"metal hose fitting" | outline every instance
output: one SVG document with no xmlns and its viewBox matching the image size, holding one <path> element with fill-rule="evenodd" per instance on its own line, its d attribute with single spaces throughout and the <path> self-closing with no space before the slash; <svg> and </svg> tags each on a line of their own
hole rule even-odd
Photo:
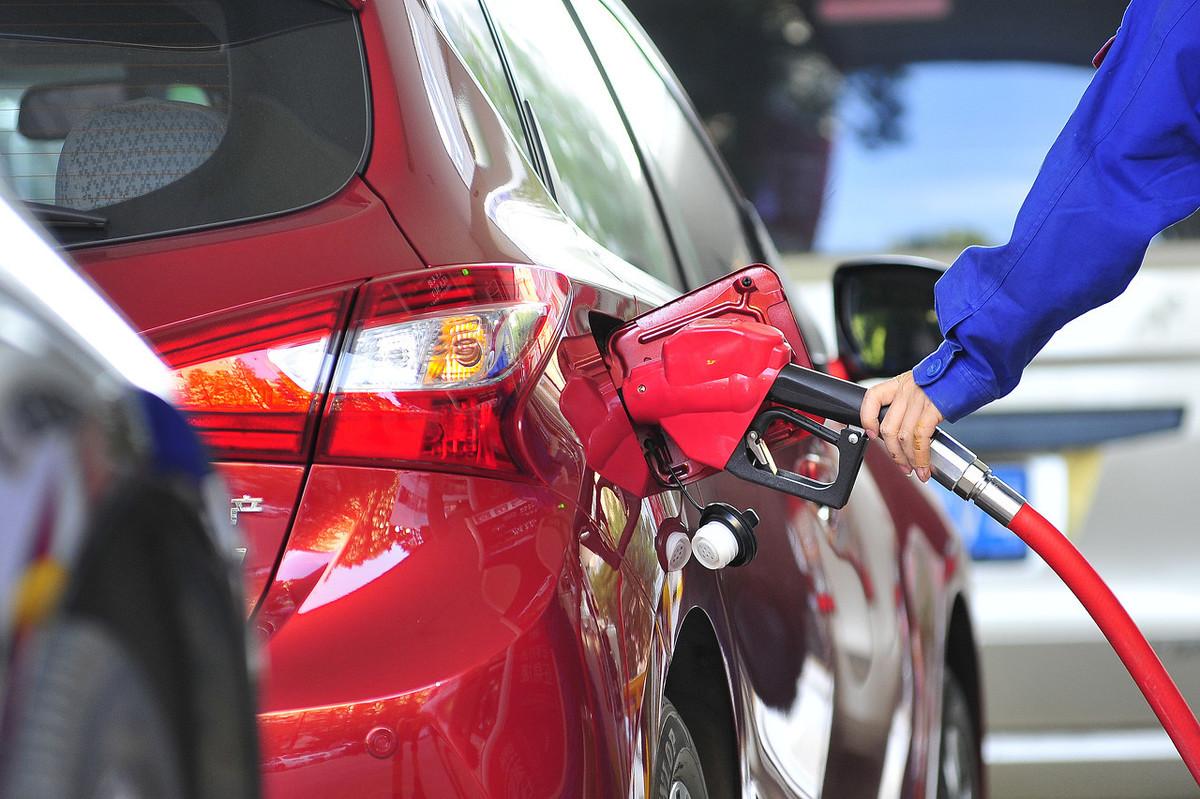
<svg viewBox="0 0 1200 799">
<path fill-rule="evenodd" d="M 931 442 L 931 473 L 935 480 L 964 499 L 975 502 L 983 511 L 1006 527 L 1027 502 L 1022 496 L 994 475 L 989 467 L 970 450 L 944 431 L 937 429 Z"/>
</svg>

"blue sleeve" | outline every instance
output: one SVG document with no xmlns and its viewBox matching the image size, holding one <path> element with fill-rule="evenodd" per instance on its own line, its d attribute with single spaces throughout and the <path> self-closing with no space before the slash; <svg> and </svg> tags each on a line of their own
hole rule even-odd
<svg viewBox="0 0 1200 799">
<path fill-rule="evenodd" d="M 1132 0 L 1112 47 L 1068 122 L 1050 150 L 1020 211 L 1009 242 L 999 247 L 968 247 L 939 281 L 934 296 L 944 342 L 914 369 L 914 378 L 950 422 L 1013 390 L 1025 367 L 1058 329 L 1074 318 L 1120 295 L 1136 272 L 1152 237 L 1200 206 L 1200 0 Z"/>
</svg>

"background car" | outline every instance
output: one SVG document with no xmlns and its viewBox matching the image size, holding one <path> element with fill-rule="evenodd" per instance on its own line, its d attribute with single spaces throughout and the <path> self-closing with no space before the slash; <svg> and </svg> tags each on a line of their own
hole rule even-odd
<svg viewBox="0 0 1200 799">
<path fill-rule="evenodd" d="M 4 508 L 0 554 L 0 794 L 11 799 L 110 797 L 258 797 L 253 691 L 248 672 L 244 626 L 238 614 L 240 588 L 234 561 L 235 538 L 212 500 L 223 492 L 186 420 L 170 406 L 171 375 L 121 317 L 0 198 L 0 432 L 0 503 Z"/>
<path fill-rule="evenodd" d="M 1003 244 L 1043 158 L 1095 72 L 1090 60 L 1120 24 L 1124 0 L 989 3 L 975 0 L 940 3 L 796 3 L 652 0 L 631 5 L 666 52 L 773 233 L 828 342 L 835 342 L 829 278 L 838 263 L 882 252 L 914 253 L 948 263 L 968 244 Z M 954 431 L 1069 534 L 1125 603 L 1193 704 L 1200 703 L 1199 540 L 1188 501 L 1194 491 L 1190 457 L 1198 436 L 1196 402 L 1200 399 L 1196 224 L 1193 217 L 1158 236 L 1128 291 L 1119 300 L 1067 326 L 1034 362 L 1016 392 L 955 426 Z M 993 796 L 1182 796 L 1196 791 L 1179 757 L 1094 625 L 1054 575 L 1016 539 L 962 502 L 943 496 L 973 558 L 972 603 L 982 654 L 988 725 L 984 749 Z M 919 358 L 937 345 L 925 339 Z"/>
<path fill-rule="evenodd" d="M 758 559 L 742 569 L 665 571 L 657 544 L 673 531 L 695 528 L 696 511 L 673 491 L 642 500 L 595 475 L 569 418 L 604 401 L 585 387 L 606 379 L 593 334 L 751 261 L 774 260 L 773 246 L 708 142 L 676 81 L 623 6 L 596 0 L 453 0 L 365 3 L 260 2 L 69 5 L 0 25 L 5 84 L 20 87 L 4 157 L 27 166 L 9 176 L 62 242 L 146 334 L 174 370 L 181 402 L 231 487 L 230 512 L 247 540 L 246 597 L 269 664 L 259 719 L 269 796 L 975 796 L 979 789 L 978 741 L 982 715 L 961 548 L 934 504 L 875 450 L 847 508 L 835 513 L 719 475 L 696 486 L 691 499 L 753 506 L 761 516 Z M 808 438 L 778 452 L 780 463 L 822 478 L 836 469 L 833 450 Z"/>
</svg>

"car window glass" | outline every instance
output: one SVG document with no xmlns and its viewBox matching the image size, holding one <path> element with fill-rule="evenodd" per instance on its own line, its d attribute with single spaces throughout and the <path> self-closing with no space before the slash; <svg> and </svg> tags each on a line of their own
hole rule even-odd
<svg viewBox="0 0 1200 799">
<path fill-rule="evenodd" d="M 354 13 L 325 3 L 265 0 L 249 4 L 231 0 L 198 0 L 184 4 L 155 0 L 132 3 L 51 3 L 0 7 L 0 178 L 66 244 L 89 244 L 244 220 L 303 207 L 333 195 L 352 177 L 365 156 L 368 112 L 363 63 Z"/>
<path fill-rule="evenodd" d="M 675 233 L 680 254 L 693 284 L 704 283 L 750 263 L 753 258 L 735 198 L 685 111 L 623 24 L 598 0 L 573 0 L 574 6 L 625 111 L 630 124 L 659 187 L 664 209 Z"/>
<path fill-rule="evenodd" d="M 618 256 L 674 286 L 680 283 L 656 204 L 627 130 L 592 56 L 562 0 L 489 0 L 487 5 L 498 28 L 522 98 L 531 104 L 541 130 L 554 177 L 556 197 L 564 211 L 590 236 Z"/>
<path fill-rule="evenodd" d="M 437 0 L 429 4 L 429 9 L 438 26 L 453 45 L 472 75 L 495 106 L 514 137 L 524 145 L 524 135 L 518 108 L 488 23 L 478 0 Z"/>
</svg>

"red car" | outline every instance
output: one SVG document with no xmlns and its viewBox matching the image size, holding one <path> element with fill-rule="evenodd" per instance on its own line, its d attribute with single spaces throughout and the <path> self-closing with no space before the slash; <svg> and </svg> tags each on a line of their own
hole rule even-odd
<svg viewBox="0 0 1200 799">
<path fill-rule="evenodd" d="M 260 719 L 265 786 L 268 797 L 978 796 L 981 704 L 958 544 L 925 494 L 875 450 L 847 508 L 833 512 L 720 475 L 693 486 L 692 499 L 755 507 L 760 516 L 757 559 L 742 568 L 664 570 L 657 541 L 697 519 L 676 491 L 641 500 L 594 474 L 571 422 L 597 400 L 587 381 L 604 372 L 593 334 L 751 261 L 771 261 L 773 248 L 709 143 L 677 83 L 629 14 L 610 0 L 255 0 L 0 5 L 0 89 L 18 110 L 0 139 L 7 180 L 175 368 L 182 405 L 215 454 L 233 493 L 229 513 L 249 543 L 244 565 L 250 616 L 267 658 Z M 807 438 L 776 454 L 815 477 L 833 468 L 826 445 Z"/>
</svg>

